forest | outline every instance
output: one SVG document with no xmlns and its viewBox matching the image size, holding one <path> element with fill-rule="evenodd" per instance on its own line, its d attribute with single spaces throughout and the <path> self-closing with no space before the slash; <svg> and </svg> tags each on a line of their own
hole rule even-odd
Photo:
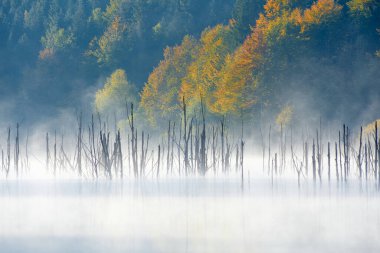
<svg viewBox="0 0 380 253">
<path fill-rule="evenodd" d="M 30 168 L 28 152 L 29 130 L 32 136 L 45 132 L 45 150 L 38 148 L 47 169 L 55 174 L 58 167 L 68 169 L 81 176 L 85 167 L 90 176 L 97 178 L 100 170 L 103 176 L 110 178 L 115 173 L 122 177 L 124 167 L 136 176 L 146 175 L 146 168 L 158 176 L 161 170 L 204 175 L 208 171 L 228 171 L 234 166 L 244 176 L 244 154 L 259 156 L 264 171 L 280 173 L 288 163 L 298 174 L 298 179 L 312 165 L 314 181 L 318 172 L 321 180 L 323 167 L 328 166 L 328 176 L 330 181 L 334 151 L 335 155 L 336 178 L 348 177 L 349 166 L 354 166 L 362 178 L 365 159 L 366 173 L 380 178 L 378 166 L 379 146 L 377 124 L 380 94 L 378 90 L 380 77 L 380 2 L 373 0 L 358 0 L 342 1 L 326 0 L 308 1 L 286 0 L 187 1 L 91 0 L 51 1 L 7 0 L 2 2 L 0 10 L 1 62 L 0 87 L 3 107 L 1 112 L 17 123 L 16 129 L 8 125 L 3 136 L 6 143 L 2 149 L 2 169 L 6 175 Z M 33 129 L 33 123 L 52 120 L 53 124 Z M 322 159 L 328 157 L 328 164 Z"/>
<path fill-rule="evenodd" d="M 370 123 L 377 117 L 380 60 L 378 56 L 380 47 L 380 6 L 377 0 L 328 0 L 308 1 L 286 0 L 233 0 L 213 1 L 189 0 L 144 1 L 140 0 L 52 0 L 3 0 L 0 6 L 0 85 L 3 108 L 0 113 L 19 121 L 26 119 L 31 123 L 57 115 L 65 108 L 106 115 L 125 114 L 125 104 L 133 102 L 144 126 L 156 129 L 168 120 L 178 120 L 181 114 L 181 105 L 184 97 L 191 113 L 195 113 L 202 101 L 209 119 L 219 119 L 223 116 L 272 124 L 284 108 L 292 111 L 294 123 L 318 121 L 321 116 L 329 122 L 343 122 L 357 126 Z M 125 116 L 117 116 L 122 122 Z"/>
</svg>

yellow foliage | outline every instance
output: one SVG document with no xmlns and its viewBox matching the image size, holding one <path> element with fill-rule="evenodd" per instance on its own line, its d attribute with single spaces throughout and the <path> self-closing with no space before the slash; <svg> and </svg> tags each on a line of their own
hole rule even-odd
<svg viewBox="0 0 380 253">
<path fill-rule="evenodd" d="M 106 63 L 110 62 L 113 51 L 119 41 L 121 41 L 123 34 L 126 29 L 126 24 L 122 22 L 119 16 L 116 16 L 112 22 L 104 33 L 99 39 L 95 38 L 90 42 L 90 48 L 94 48 L 87 51 L 86 54 L 92 56 L 96 57 L 98 63 Z"/>
<path fill-rule="evenodd" d="M 349 0 L 351 1 L 347 2 L 347 6 L 349 7 L 351 13 L 355 15 L 363 16 L 368 17 L 372 15 L 372 11 L 371 10 L 376 3 L 376 0 Z"/>
<path fill-rule="evenodd" d="M 289 105 L 288 105 L 284 107 L 277 116 L 276 119 L 276 124 L 279 126 L 285 127 L 291 120 L 293 116 L 293 107 Z"/>
<path fill-rule="evenodd" d="M 374 134 L 375 130 L 375 125 L 377 121 L 377 125 L 379 134 L 380 136 L 380 119 L 378 119 L 376 120 L 371 123 L 367 125 L 363 128 L 363 134 L 366 135 L 370 135 Z"/>
<path fill-rule="evenodd" d="M 230 112 L 235 113 L 239 112 L 241 110 L 249 107 L 256 103 L 255 91 L 257 87 L 257 81 L 255 80 L 255 76 L 264 61 L 264 55 L 266 48 L 266 30 L 270 21 L 263 15 L 261 14 L 256 22 L 256 25 L 251 34 L 246 39 L 241 46 L 236 49 L 234 53 L 227 55 L 224 66 L 222 70 L 219 84 L 213 95 L 214 99 L 214 103 L 210 110 L 219 114 L 225 114 Z"/>
<path fill-rule="evenodd" d="M 121 109 L 125 106 L 126 102 L 134 102 L 135 98 L 135 93 L 133 85 L 128 82 L 127 77 L 125 71 L 121 69 L 117 69 L 117 70 L 113 72 L 109 78 L 107 78 L 106 82 L 103 88 L 99 89 L 96 93 L 95 98 L 95 107 L 98 112 L 103 113 L 107 113 L 111 111 L 117 111 Z"/>
<path fill-rule="evenodd" d="M 199 51 L 196 60 L 188 67 L 186 76 L 182 80 L 181 87 L 178 98 L 180 102 L 184 96 L 188 106 L 191 108 L 199 104 L 202 99 L 209 110 L 212 110 L 215 101 L 213 94 L 220 82 L 221 74 L 224 64 L 227 55 L 233 52 L 237 45 L 237 40 L 235 23 L 232 19 L 228 25 L 218 25 L 212 28 L 208 28 L 202 33 L 200 41 L 201 43 Z"/>
<path fill-rule="evenodd" d="M 309 27 L 313 25 L 320 25 L 321 23 L 325 23 L 329 21 L 333 18 L 339 15 L 342 9 L 342 6 L 338 4 L 333 0 L 319 0 L 316 2 L 314 2 L 312 6 L 304 11 L 302 27 L 302 29 L 300 30 L 304 31 Z"/>
<path fill-rule="evenodd" d="M 258 97 L 260 74 L 267 64 L 271 54 L 281 42 L 291 43 L 291 39 L 297 39 L 302 38 L 301 34 L 313 26 L 329 22 L 340 14 L 342 7 L 333 0 L 318 0 L 308 9 L 292 8 L 296 1 L 288 0 L 268 0 L 264 7 L 264 13 L 260 14 L 251 33 L 239 47 L 237 44 L 235 23 L 232 19 L 228 25 L 218 25 L 212 28 L 207 28 L 202 34 L 199 42 L 191 58 L 189 52 L 183 55 L 179 54 L 175 56 L 175 50 L 179 50 L 185 47 L 169 48 L 165 50 L 165 58 L 152 73 L 141 95 L 142 99 L 141 104 L 152 118 L 157 112 L 153 108 L 162 112 L 161 116 L 178 109 L 184 97 L 190 111 L 203 100 L 207 109 L 213 113 L 219 114 L 236 113 L 244 109 L 252 107 L 258 101 Z M 278 118 L 280 124 L 286 125 L 291 119 L 293 109 L 287 106 Z M 178 61 L 187 54 L 185 64 Z M 177 95 L 177 103 L 173 102 Z"/>
<path fill-rule="evenodd" d="M 265 15 L 268 19 L 272 19 L 277 17 L 281 15 L 281 12 L 288 9 L 289 8 L 290 0 L 268 0 L 264 6 L 265 14 Z"/>
<path fill-rule="evenodd" d="M 187 74 L 188 65 L 189 66 L 196 56 L 198 51 L 198 42 L 193 38 L 189 36 L 185 36 L 181 45 L 170 48 L 166 48 L 164 52 L 164 58 L 149 76 L 147 83 L 145 85 L 141 94 L 141 100 L 140 105 L 144 110 L 148 117 L 151 123 L 155 124 L 157 118 L 166 117 L 171 115 L 180 109 L 180 101 L 177 100 L 182 78 Z"/>
</svg>

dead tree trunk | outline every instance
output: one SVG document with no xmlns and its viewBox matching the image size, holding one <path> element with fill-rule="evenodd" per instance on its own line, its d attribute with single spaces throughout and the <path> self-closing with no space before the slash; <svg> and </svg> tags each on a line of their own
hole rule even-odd
<svg viewBox="0 0 380 253">
<path fill-rule="evenodd" d="M 225 136 L 224 138 L 225 124 L 225 118 L 223 115 L 221 122 L 221 153 L 222 167 L 222 171 L 225 172 L 226 172 L 225 159 L 225 145 L 224 141 L 226 140 L 224 140 Z"/>
<path fill-rule="evenodd" d="M 170 165 L 170 155 L 171 139 L 171 122 L 169 119 L 168 129 L 167 136 L 168 134 L 167 143 L 167 164 L 166 166 L 167 174 L 169 173 Z M 158 176 L 159 170 L 159 166 L 158 165 L 157 178 Z M 160 151 L 160 145 L 159 147 L 159 153 Z"/>
<path fill-rule="evenodd" d="M 187 136 L 188 135 L 187 130 L 187 109 L 185 101 L 185 100 L 184 96 L 182 99 L 183 105 L 183 116 L 184 130 L 183 134 L 184 144 L 184 159 L 185 173 L 187 176 L 188 172 L 189 164 L 188 140 L 189 140 Z"/>
<path fill-rule="evenodd" d="M 159 175 L 160 169 L 160 163 L 161 151 L 161 147 L 162 146 L 158 145 L 158 153 L 157 168 L 157 172 L 156 176 L 158 179 Z M 169 150 L 168 152 L 168 162 L 169 160 Z M 170 126 L 170 121 L 169 124 Z M 170 129 L 170 127 L 168 128 Z M 168 131 L 170 132 L 170 130 Z"/>
<path fill-rule="evenodd" d="M 342 161 L 341 146 L 341 133 L 339 130 L 339 156 L 340 172 L 340 178 L 343 182 L 343 176 Z"/>
<path fill-rule="evenodd" d="M 54 171 L 54 175 L 56 175 L 57 165 L 57 153 L 56 138 L 56 130 L 54 133 L 54 144 L 53 149 L 54 155 L 53 153 L 54 157 L 53 165 Z"/>
<path fill-rule="evenodd" d="M 365 142 L 365 176 L 367 182 L 368 179 L 368 158 L 367 149 L 367 145 Z"/>
<path fill-rule="evenodd" d="M 50 134 L 46 133 L 46 170 L 49 171 L 50 156 L 49 141 L 49 135 Z"/>
<path fill-rule="evenodd" d="M 123 179 L 124 175 L 123 161 L 123 157 L 121 145 L 121 139 L 120 130 L 118 130 L 117 133 L 116 139 L 117 157 L 117 161 L 119 166 L 120 172 L 120 178 Z"/>
<path fill-rule="evenodd" d="M 134 107 L 132 102 L 130 107 L 131 111 L 129 115 L 128 104 L 127 107 L 127 117 L 131 132 L 131 152 L 133 169 L 134 175 L 136 179 L 139 175 L 138 167 L 137 154 L 137 130 L 135 129 L 134 122 Z"/>
<path fill-rule="evenodd" d="M 264 138 L 262 130 L 261 123 L 260 124 L 260 132 L 261 138 L 262 154 L 262 169 L 264 173 L 265 170 L 265 145 Z"/>
<path fill-rule="evenodd" d="M 363 130 L 361 126 L 360 131 L 359 147 L 357 161 L 358 159 L 358 164 L 359 176 L 361 180 L 362 178 L 362 152 L 361 154 L 362 148 L 362 134 Z"/>
<path fill-rule="evenodd" d="M 306 176 L 308 176 L 309 166 L 309 155 L 308 144 L 309 143 L 305 142 L 305 170 Z"/>
<path fill-rule="evenodd" d="M 375 147 L 375 164 L 374 169 L 375 179 L 377 179 L 378 175 L 378 171 L 379 155 L 378 132 L 378 125 L 376 120 L 375 122 L 375 131 L 374 135 Z"/>
<path fill-rule="evenodd" d="M 80 113 L 79 122 L 78 132 L 77 147 L 77 152 L 78 150 L 77 157 L 77 166 L 78 172 L 81 177 L 82 173 L 82 113 Z"/>
<path fill-rule="evenodd" d="M 8 127 L 8 131 L 7 144 L 7 154 L 6 169 L 6 174 L 7 178 L 10 171 L 10 155 L 11 157 L 10 152 L 11 152 L 10 149 L 10 139 L 11 131 L 10 127 Z"/>
<path fill-rule="evenodd" d="M 105 174 L 110 179 L 112 179 L 111 164 L 109 150 L 109 132 L 107 135 L 101 131 L 100 132 L 100 138 L 102 149 L 102 157 Z"/>
<path fill-rule="evenodd" d="M 330 142 L 328 142 L 328 147 L 326 148 L 328 148 L 327 152 L 328 164 L 328 180 L 330 183 L 331 175 L 331 162 L 330 147 Z"/>
<path fill-rule="evenodd" d="M 206 128 L 205 117 L 203 101 L 201 101 L 201 107 L 202 125 L 201 139 L 200 154 L 200 171 L 202 175 L 205 175 L 207 170 L 206 150 Z"/>
<path fill-rule="evenodd" d="M 270 170 L 271 166 L 270 167 L 271 155 L 271 124 L 269 128 L 268 145 L 268 170 Z"/>
<path fill-rule="evenodd" d="M 317 135 L 317 156 L 318 170 L 318 174 L 319 180 L 321 183 L 321 172 L 322 174 L 321 167 L 321 159 L 320 146 L 320 142 L 318 130 L 316 131 Z"/>
<path fill-rule="evenodd" d="M 315 183 L 316 179 L 316 159 L 315 154 L 316 156 L 315 151 L 315 143 L 313 138 L 312 153 L 312 159 L 313 175 L 313 180 Z"/>
<path fill-rule="evenodd" d="M 20 152 L 19 143 L 19 126 L 18 122 L 16 128 L 16 132 L 15 149 L 15 162 L 14 160 L 15 166 L 16 175 L 18 178 L 19 172 L 19 156 Z"/>
<path fill-rule="evenodd" d="M 339 173 L 338 158 L 338 149 L 336 141 L 335 144 L 335 160 L 336 176 L 338 183 L 339 181 Z"/>
</svg>

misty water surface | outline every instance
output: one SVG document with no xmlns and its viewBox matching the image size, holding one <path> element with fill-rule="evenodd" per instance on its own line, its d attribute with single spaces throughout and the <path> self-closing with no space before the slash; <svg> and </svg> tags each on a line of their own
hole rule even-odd
<svg viewBox="0 0 380 253">
<path fill-rule="evenodd" d="M 299 190 L 295 180 L 278 179 L 273 181 L 264 179 L 246 179 L 243 186 L 238 178 L 229 179 L 221 178 L 187 178 L 177 179 L 108 181 L 48 180 L 4 180 L 0 182 L 0 238 L 1 252 L 176 252 L 380 252 L 380 206 L 378 188 L 373 181 L 367 184 L 354 181 L 344 184 L 303 182 Z"/>
</svg>

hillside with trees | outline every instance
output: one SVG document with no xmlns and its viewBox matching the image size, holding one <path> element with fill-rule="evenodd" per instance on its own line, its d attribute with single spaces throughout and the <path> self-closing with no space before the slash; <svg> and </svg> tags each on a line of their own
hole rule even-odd
<svg viewBox="0 0 380 253">
<path fill-rule="evenodd" d="M 294 109 L 295 120 L 301 121 L 316 120 L 322 117 L 333 120 L 355 123 L 374 117 L 374 110 L 378 107 L 379 93 L 375 92 L 379 86 L 379 59 L 376 59 L 376 51 L 379 46 L 379 37 L 375 29 L 380 26 L 380 5 L 375 1 L 336 1 L 330 0 L 308 1 L 289 1 L 269 0 L 265 4 L 250 32 L 243 42 L 239 44 L 239 25 L 233 18 L 229 24 L 205 29 L 197 43 L 189 51 L 186 39 L 177 47 L 166 50 L 164 59 L 151 74 L 142 93 L 141 105 L 146 111 L 152 122 L 161 119 L 176 108 L 180 111 L 183 97 L 191 107 L 202 101 L 210 114 L 218 117 L 229 115 L 240 117 L 259 119 L 265 118 L 271 120 L 285 107 L 289 106 Z M 176 55 L 170 56 L 168 52 L 186 50 L 196 55 L 190 58 L 183 56 L 186 60 L 180 62 Z M 177 72 L 165 67 L 172 64 L 177 67 Z M 159 108 L 154 105 L 159 104 L 165 108 Z"/>
<path fill-rule="evenodd" d="M 126 102 L 134 102 L 145 124 L 155 128 L 168 120 L 179 120 L 184 101 L 190 113 L 196 113 L 203 104 L 209 119 L 228 117 L 258 121 L 272 121 L 285 108 L 291 108 L 295 120 L 301 122 L 323 117 L 330 121 L 343 121 L 355 124 L 372 121 L 376 116 L 380 95 L 378 91 L 380 76 L 380 3 L 375 0 L 232 0 L 212 1 L 190 0 L 154 0 L 150 1 L 134 0 L 3 0 L 0 5 L 0 95 L 4 102 L 11 98 L 18 102 L 9 106 L 9 111 L 21 108 L 25 115 L 33 115 L 36 119 L 55 115 L 62 107 L 106 114 L 122 113 Z M 38 114 L 33 113 L 36 108 L 40 109 Z"/>
<path fill-rule="evenodd" d="M 234 6 L 234 0 L 213 1 L 193 0 L 154 0 L 150 1 L 134 0 L 5 0 L 0 2 L 0 98 L 9 104 L 9 110 L 24 111 L 24 116 L 42 118 L 55 115 L 61 108 L 74 107 L 82 110 L 93 105 L 88 100 L 84 101 L 83 97 L 101 87 L 116 69 L 123 69 L 137 90 L 141 90 L 150 72 L 159 63 L 164 48 L 179 43 L 184 35 L 191 34 L 197 37 L 205 27 L 228 21 Z M 32 109 L 39 108 L 41 114 L 36 115 Z M 18 100 L 16 105 L 10 101 Z"/>
</svg>

